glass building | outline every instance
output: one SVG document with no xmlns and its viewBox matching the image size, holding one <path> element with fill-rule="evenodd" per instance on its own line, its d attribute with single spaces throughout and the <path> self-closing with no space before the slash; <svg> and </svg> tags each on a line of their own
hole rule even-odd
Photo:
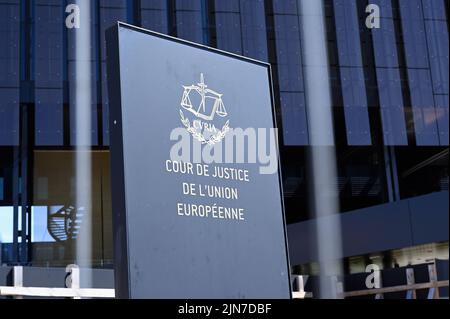
<svg viewBox="0 0 450 319">
<path fill-rule="evenodd" d="M 321 195 L 336 200 L 340 221 L 343 271 L 347 274 L 364 271 L 365 265 L 374 262 L 385 268 L 420 263 L 436 258 L 448 259 L 449 45 L 449 2 L 444 0 L 323 0 L 323 12 L 309 12 L 304 0 L 94 0 L 89 3 L 90 46 L 89 63 L 91 89 L 89 157 L 91 161 L 92 241 L 92 268 L 112 268 L 113 260 L 107 83 L 105 30 L 119 21 L 270 63 L 272 67 L 281 152 L 284 195 L 292 273 L 313 274 L 317 271 L 317 244 L 314 239 L 315 201 L 311 190 L 318 181 L 311 173 L 314 164 L 313 149 L 323 149 L 332 155 L 337 175 L 328 179 L 336 193 Z M 0 264 L 48 267 L 64 267 L 77 262 L 76 248 L 83 208 L 76 205 L 76 164 L 77 148 L 76 102 L 77 28 L 67 28 L 68 6 L 76 0 L 0 0 Z M 311 82 L 309 72 L 312 42 L 308 24 L 311 18 L 324 22 L 321 29 L 313 28 L 323 41 L 327 75 L 320 83 Z M 324 120 L 320 127 L 313 127 L 309 112 L 314 109 L 313 88 L 326 83 L 319 88 L 330 94 L 331 122 Z M 380 10 L 379 28 L 367 26 L 368 4 L 376 4 Z M 316 145 L 313 131 L 322 131 L 329 137 L 324 145 Z"/>
</svg>

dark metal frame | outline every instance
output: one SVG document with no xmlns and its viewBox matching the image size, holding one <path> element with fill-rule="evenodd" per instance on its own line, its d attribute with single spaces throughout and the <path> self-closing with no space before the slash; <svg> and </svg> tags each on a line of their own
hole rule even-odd
<svg viewBox="0 0 450 319">
<path fill-rule="evenodd" d="M 128 260 L 128 246 L 126 230 L 127 224 L 126 213 L 126 205 L 124 196 L 115 196 L 119 194 L 124 194 L 124 174 L 123 159 L 123 142 L 121 138 L 114 138 L 115 132 L 122 131 L 122 120 L 120 107 L 121 95 L 119 59 L 120 54 L 119 49 L 119 28 L 125 28 L 178 43 L 205 50 L 211 52 L 262 66 L 266 68 L 269 81 L 272 112 L 273 127 L 277 130 L 276 110 L 275 105 L 271 65 L 268 63 L 249 58 L 224 51 L 152 31 L 138 27 L 125 23 L 119 21 L 116 25 L 110 28 L 106 31 L 107 50 L 107 68 L 109 81 L 108 86 L 108 91 L 110 98 L 110 127 L 116 126 L 117 130 L 110 130 L 111 141 L 115 140 L 118 144 L 111 143 L 110 147 L 111 153 L 116 152 L 116 156 L 111 156 L 111 169 L 112 175 L 116 179 L 116 183 L 112 183 L 111 187 L 112 193 L 112 204 L 120 214 L 113 214 L 114 243 L 114 259 L 116 290 L 116 297 L 121 298 L 130 298 L 130 290 L 128 279 L 129 275 L 125 260 Z M 290 296 L 292 297 L 292 285 L 290 275 L 290 269 L 289 254 L 283 188 L 281 169 L 281 163 L 279 147 L 279 141 L 277 141 L 278 178 L 280 193 L 279 195 L 282 209 L 283 227 L 287 272 Z"/>
</svg>

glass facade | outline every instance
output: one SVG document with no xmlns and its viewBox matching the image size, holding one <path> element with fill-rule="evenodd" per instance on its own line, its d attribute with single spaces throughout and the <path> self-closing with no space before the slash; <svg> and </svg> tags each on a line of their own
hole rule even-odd
<svg viewBox="0 0 450 319">
<path fill-rule="evenodd" d="M 448 98 L 449 90 L 448 67 L 448 0 L 372 0 L 381 10 L 380 28 L 369 29 L 365 24 L 367 0 L 324 0 L 326 41 L 333 122 L 333 149 L 336 153 L 337 177 L 335 181 L 339 196 L 339 211 L 345 212 L 438 191 L 448 191 Z M 75 261 L 75 247 L 81 224 L 82 207 L 76 207 L 76 103 L 77 29 L 66 27 L 67 7 L 76 0 L 0 0 L 0 193 L 0 236 L 3 263 L 43 266 L 65 266 Z M 277 120 L 280 129 L 282 172 L 287 221 L 292 224 L 313 218 L 309 189 L 314 182 L 308 162 L 312 146 L 308 116 L 308 91 L 305 82 L 305 36 L 301 29 L 305 17 L 300 0 L 91 0 L 90 5 L 90 116 L 92 210 L 93 266 L 109 268 L 112 264 L 112 231 L 110 189 L 108 108 L 105 30 L 119 20 L 166 34 L 267 62 L 272 66 Z"/>
</svg>

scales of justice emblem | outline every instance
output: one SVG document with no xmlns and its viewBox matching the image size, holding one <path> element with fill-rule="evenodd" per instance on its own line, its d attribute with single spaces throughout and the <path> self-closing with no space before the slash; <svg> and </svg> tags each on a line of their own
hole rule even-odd
<svg viewBox="0 0 450 319">
<path fill-rule="evenodd" d="M 203 72 L 200 76 L 200 81 L 197 85 L 183 86 L 184 89 L 180 105 L 181 105 L 180 114 L 182 123 L 190 134 L 197 140 L 204 144 L 212 145 L 221 141 L 225 136 L 229 129 L 229 120 L 226 121 L 220 129 L 216 128 L 215 124 L 219 123 L 220 119 L 229 116 L 222 100 L 223 95 L 209 88 L 205 83 Z M 183 109 L 193 114 L 192 125 L 189 118 L 183 113 Z"/>
</svg>

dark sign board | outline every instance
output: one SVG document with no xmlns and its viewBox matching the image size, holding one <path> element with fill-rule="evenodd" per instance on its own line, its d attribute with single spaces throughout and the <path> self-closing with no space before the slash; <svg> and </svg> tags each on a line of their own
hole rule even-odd
<svg viewBox="0 0 450 319">
<path fill-rule="evenodd" d="M 111 155 L 115 258 L 116 293 L 119 298 L 291 298 L 290 283 L 278 153 L 276 141 L 271 84 L 270 65 L 125 24 L 120 23 L 107 32 Z"/>
</svg>

